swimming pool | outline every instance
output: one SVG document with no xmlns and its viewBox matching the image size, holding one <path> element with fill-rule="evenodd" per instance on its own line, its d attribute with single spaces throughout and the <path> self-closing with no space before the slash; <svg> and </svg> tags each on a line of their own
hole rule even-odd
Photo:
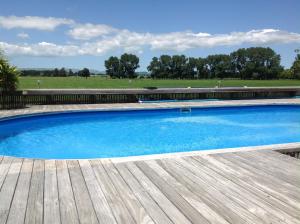
<svg viewBox="0 0 300 224">
<path fill-rule="evenodd" d="M 221 99 L 199 99 L 183 100 L 179 100 L 173 99 L 175 100 L 139 100 L 139 103 L 163 103 L 178 102 L 198 102 L 213 101 L 218 101 Z"/>
<path fill-rule="evenodd" d="M 285 143 L 300 142 L 300 106 L 294 105 L 274 106 L 259 106 L 195 108 L 185 110 L 175 109 L 164 109 L 129 111 L 108 111 L 72 112 L 19 117 L 0 121 L 0 155 L 30 158 L 57 159 L 97 158 L 120 157 L 192 151 L 275 144 Z"/>
</svg>

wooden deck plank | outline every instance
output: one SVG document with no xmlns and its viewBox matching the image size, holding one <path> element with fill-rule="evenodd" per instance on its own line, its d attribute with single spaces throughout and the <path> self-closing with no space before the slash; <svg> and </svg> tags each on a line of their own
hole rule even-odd
<svg viewBox="0 0 300 224">
<path fill-rule="evenodd" d="M 222 215 L 224 219 L 231 223 L 260 223 L 263 221 L 257 217 L 244 208 L 242 206 L 226 196 L 220 191 L 214 187 L 214 185 L 209 184 L 202 179 L 201 176 L 202 175 L 198 176 L 182 168 L 179 164 L 167 159 L 158 160 L 159 165 L 161 166 L 171 175 L 179 182 L 183 184 L 199 197 L 210 207 L 217 213 Z"/>
<path fill-rule="evenodd" d="M 298 174 L 298 168 L 291 163 L 287 163 L 278 159 L 276 158 L 278 157 L 268 156 L 264 157 L 257 153 L 256 151 L 253 155 L 253 153 L 246 152 L 242 154 L 238 153 L 233 153 L 236 155 L 240 157 L 244 158 L 253 164 L 253 161 L 255 161 L 257 167 L 264 170 L 264 171 L 268 172 L 273 176 L 279 176 L 284 173 L 284 177 L 289 181 L 294 180 L 294 176 Z M 294 183 L 296 186 L 300 184 L 300 179 L 295 179 L 296 182 Z M 290 172 L 285 172 L 285 170 L 286 169 L 290 170 L 288 171 Z M 285 168 L 284 170 L 280 167 L 285 167 Z"/>
<path fill-rule="evenodd" d="M 91 162 L 90 160 L 95 175 L 98 182 L 109 204 L 117 222 L 118 223 L 126 223 L 130 224 L 135 223 L 135 222 L 129 211 L 127 209 L 118 192 L 114 186 L 102 165 L 100 161 L 92 160 Z"/>
<path fill-rule="evenodd" d="M 300 223 L 300 191 L 299 186 L 300 178 L 298 161 L 293 158 L 271 151 L 253 151 L 247 152 L 223 153 L 204 155 L 140 161 L 124 162 L 105 160 L 58 160 L 45 160 L 16 159 L 12 157 L 0 157 L 0 223 L 115 223 L 207 223 Z"/>
<path fill-rule="evenodd" d="M 20 171 L 22 164 L 22 159 L 15 159 L 10 167 L 0 192 L 0 224 L 5 224 L 9 213 L 11 203 L 15 191 L 15 187 L 17 183 Z"/>
<path fill-rule="evenodd" d="M 128 185 L 131 189 L 134 194 L 139 200 L 148 213 L 155 222 L 155 223 L 159 223 L 172 224 L 172 222 L 168 216 L 164 213 L 159 206 L 153 199 L 146 190 L 142 187 L 138 181 L 133 175 L 127 168 L 125 164 L 119 163 L 118 164 L 114 164 L 116 168 L 117 169 L 124 180 Z"/>
<path fill-rule="evenodd" d="M 83 177 L 82 174 L 78 161 L 74 160 L 70 160 L 67 162 L 73 191 L 76 205 L 80 223 L 84 223 L 89 224 L 99 223 L 98 219 L 94 210 L 94 208 L 87 188 Z"/>
<path fill-rule="evenodd" d="M 265 167 L 263 168 L 258 167 L 254 162 L 254 164 L 248 160 L 233 153 L 229 155 L 227 154 L 218 155 L 225 158 L 230 161 L 231 161 L 239 167 L 243 167 L 248 170 L 248 172 L 252 173 L 253 176 L 260 179 L 264 178 L 265 179 L 261 181 L 267 182 L 268 181 L 270 186 L 271 185 L 275 185 L 278 187 L 278 191 L 281 191 L 288 195 L 292 198 L 294 198 L 298 201 L 300 201 L 300 192 L 299 187 L 295 186 L 290 183 L 283 180 L 282 180 L 276 176 L 273 175 L 268 172 Z M 297 178 L 298 175 L 294 177 Z M 215 155 L 210 155 L 213 156 Z"/>
<path fill-rule="evenodd" d="M 299 216 L 294 217 L 295 213 L 291 212 L 291 213 L 285 211 L 289 211 L 282 206 L 278 206 L 279 201 L 275 199 L 256 188 L 253 188 L 250 184 L 246 184 L 242 181 L 238 180 L 233 181 L 230 173 L 229 175 L 221 168 L 217 173 L 216 178 L 222 182 L 233 191 L 237 192 L 239 195 L 243 195 L 244 199 L 263 210 L 265 213 L 264 215 L 257 214 L 264 220 L 268 220 L 265 216 L 266 213 L 267 217 L 271 216 L 274 221 L 279 218 L 282 222 L 291 223 L 297 223 L 299 220 Z M 207 166 L 207 160 L 201 158 L 202 161 L 204 161 L 203 166 Z M 212 169 L 215 167 L 211 164 L 208 168 Z M 229 184 L 224 181 L 222 180 L 230 181 Z"/>
<path fill-rule="evenodd" d="M 192 161 L 186 161 L 182 159 L 178 159 L 183 166 L 198 176 L 201 175 L 201 177 L 207 184 L 212 185 L 219 191 L 220 191 L 226 196 L 239 205 L 249 211 L 259 219 L 267 221 L 267 223 L 280 223 L 281 217 L 274 216 L 272 212 L 265 204 L 259 201 L 259 197 L 255 199 L 257 200 L 253 200 L 254 195 L 251 194 L 248 190 L 236 187 L 236 184 L 227 179 L 215 172 L 211 170 L 204 166 L 199 166 L 199 164 Z"/>
<path fill-rule="evenodd" d="M 299 167 L 295 165 L 291 162 L 287 162 L 283 160 L 278 159 L 278 155 L 274 156 L 276 155 L 263 156 L 256 151 L 257 152 L 253 152 L 235 153 L 235 154 L 244 158 L 251 158 L 251 161 L 255 161 L 256 165 L 266 169 L 270 172 L 275 172 L 273 173 L 274 177 L 277 173 L 279 177 L 280 176 L 284 175 L 285 178 L 289 178 L 287 180 L 296 185 L 296 186 L 300 186 L 300 179 L 295 178 L 293 178 L 299 174 Z M 288 169 L 287 173 L 286 170 L 282 170 L 282 166 Z"/>
<path fill-rule="evenodd" d="M 288 164 L 292 164 L 297 167 L 300 168 L 300 160 L 294 157 L 280 153 L 279 151 L 267 150 L 256 150 L 256 153 L 261 155 L 262 156 L 267 156 L 272 158 L 273 159 L 277 159 L 277 161 L 282 162 L 287 162 Z"/>
<path fill-rule="evenodd" d="M 43 223 L 43 209 L 44 193 L 43 195 L 44 189 L 44 161 L 42 160 L 35 160 L 33 166 L 32 176 L 31 178 L 29 194 L 26 212 L 25 221 L 26 224 Z"/>
<path fill-rule="evenodd" d="M 209 223 L 209 221 L 203 216 L 192 206 L 171 186 L 158 175 L 155 172 L 142 162 L 135 162 L 135 163 L 142 171 L 158 188 L 181 212 L 183 214 L 193 223 L 199 222 L 204 223 Z"/>
<path fill-rule="evenodd" d="M 147 177 L 144 174 L 134 163 L 127 163 L 126 165 L 130 171 L 147 191 L 151 196 L 158 204 L 161 208 L 168 216 L 174 223 L 191 223 L 187 218 L 186 216 L 182 214 L 180 210 L 159 190 L 153 182 Z"/>
<path fill-rule="evenodd" d="M 242 196 L 248 205 L 253 205 L 256 209 L 253 213 L 260 217 L 264 220 L 268 220 L 268 218 L 270 222 L 278 222 L 287 220 L 291 220 L 296 223 L 299 219 L 299 217 L 294 209 L 287 210 L 282 206 L 278 206 L 279 201 L 273 200 L 270 196 L 265 194 L 257 189 L 248 184 L 246 184 L 241 181 L 237 179 L 233 180 L 232 174 L 228 174 L 222 165 L 223 164 L 213 163 L 212 165 L 211 161 L 200 157 L 194 157 L 194 159 L 190 158 L 186 158 L 188 164 L 194 164 L 199 167 L 199 170 L 201 170 L 201 173 L 206 173 L 207 177 L 210 176 L 211 181 L 216 183 L 218 187 L 224 186 L 223 193 L 227 192 L 237 197 Z M 212 170 L 215 171 L 211 177 Z M 218 169 L 215 168 L 218 166 Z"/>
<path fill-rule="evenodd" d="M 57 176 L 58 186 L 59 203 L 60 211 L 60 219 L 62 224 L 68 224 L 70 223 L 79 224 L 79 220 L 76 207 L 72 188 L 66 161 L 64 160 L 60 160 L 56 161 Z"/>
<path fill-rule="evenodd" d="M 148 166 L 148 169 L 151 169 L 150 172 L 153 172 L 160 177 L 165 181 L 165 185 L 167 183 L 179 194 L 189 203 L 205 218 L 206 218 L 205 222 L 209 221 L 210 222 L 223 224 L 224 223 L 230 223 L 225 220 L 225 219 L 215 212 L 208 206 L 198 197 L 192 192 L 190 190 L 180 183 L 165 170 L 160 166 L 158 165 L 156 161 L 151 160 L 151 161 L 142 162 L 138 162 L 139 166 Z M 200 219 L 196 221 L 200 221 L 202 219 Z"/>
<path fill-rule="evenodd" d="M 136 223 L 147 224 L 154 223 L 152 219 L 146 212 L 144 208 L 140 203 L 126 183 L 120 175 L 116 168 L 115 168 L 111 162 L 102 162 L 102 164 L 107 173 L 115 187 L 122 199 L 124 203 L 134 219 Z"/>
<path fill-rule="evenodd" d="M 4 157 L 0 165 L 0 191 L 2 187 L 2 185 L 5 179 L 11 164 L 13 160 L 13 158 L 11 157 Z"/>
<path fill-rule="evenodd" d="M 45 179 L 44 200 L 44 223 L 47 224 L 56 224 L 60 223 L 60 219 L 59 202 L 58 193 L 57 182 L 56 165 L 55 160 L 45 160 Z"/>
<path fill-rule="evenodd" d="M 231 160 L 227 159 L 223 156 L 219 155 L 220 156 L 215 156 L 210 155 L 205 159 L 212 158 L 222 164 L 225 168 L 227 172 L 232 174 L 232 177 L 239 178 L 237 179 L 242 180 L 246 183 L 262 191 L 266 192 L 266 194 L 270 195 L 276 198 L 282 202 L 278 204 L 284 204 L 284 206 L 292 207 L 298 210 L 300 209 L 300 202 L 296 200 L 292 194 L 290 197 L 289 191 L 294 193 L 293 189 L 289 190 L 286 186 L 284 187 L 278 184 L 267 175 L 261 172 L 255 172 L 257 171 L 250 168 L 247 164 L 243 163 L 239 164 L 236 159 L 234 163 Z"/>
<path fill-rule="evenodd" d="M 96 214 L 100 223 L 109 224 L 116 224 L 115 218 L 114 217 L 110 208 L 103 192 L 98 182 L 97 181 L 91 166 L 88 160 L 79 160 L 79 163 L 89 192 L 91 196 L 91 199 L 95 209 Z"/>
<path fill-rule="evenodd" d="M 22 223 L 24 222 L 25 218 L 27 203 L 28 198 L 32 172 L 33 166 L 33 160 L 28 159 L 24 159 L 20 173 L 14 196 L 9 213 L 8 219 L 7 220 L 7 224 L 11 224 Z"/>
<path fill-rule="evenodd" d="M 268 164 L 272 164 L 272 167 L 276 168 L 280 168 L 280 165 L 284 165 L 283 166 L 288 168 L 291 172 L 287 173 L 293 175 L 294 173 L 298 173 L 297 171 L 299 170 L 300 166 L 300 162 L 297 161 L 300 159 L 296 159 L 290 156 L 284 155 L 278 152 L 268 151 L 268 153 L 259 152 L 265 150 L 257 150 L 255 151 L 247 151 L 243 153 L 242 152 L 243 156 L 250 157 L 261 162 L 261 161 L 265 161 Z M 235 154 L 240 155 L 241 153 L 236 152 Z M 285 158 L 283 159 L 282 157 L 284 156 Z"/>
</svg>

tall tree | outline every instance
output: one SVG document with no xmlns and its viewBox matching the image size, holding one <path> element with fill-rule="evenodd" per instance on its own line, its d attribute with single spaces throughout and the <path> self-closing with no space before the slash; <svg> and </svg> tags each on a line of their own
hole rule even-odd
<svg viewBox="0 0 300 224">
<path fill-rule="evenodd" d="M 90 76 L 90 72 L 88 68 L 83 68 L 83 69 L 79 71 L 80 76 L 87 78 L 86 79 Z"/>
<path fill-rule="evenodd" d="M 114 57 L 112 56 L 107 60 L 105 60 L 106 74 L 109 75 L 109 76 L 115 78 L 113 77 L 120 78 L 122 74 L 120 73 L 122 72 L 121 70 L 120 61 L 118 57 Z"/>
<path fill-rule="evenodd" d="M 207 79 L 209 76 L 209 71 L 206 60 L 205 58 L 198 58 L 197 61 L 196 67 L 197 71 L 197 75 L 196 75 L 198 79 Z"/>
<path fill-rule="evenodd" d="M 197 69 L 198 59 L 191 57 L 189 57 L 187 61 L 187 63 L 185 67 L 185 69 L 184 78 L 193 79 L 197 77 Z"/>
<path fill-rule="evenodd" d="M 14 91 L 17 89 L 18 81 L 18 77 L 20 74 L 16 67 L 10 65 L 6 59 L 0 53 L 0 91 L 11 92 L 9 91 Z"/>
<path fill-rule="evenodd" d="M 207 57 L 206 62 L 209 69 L 209 74 L 210 78 L 219 78 L 223 79 L 225 77 L 229 76 L 231 73 L 231 59 L 229 55 L 221 54 L 217 54 L 219 55 L 211 55 Z"/>
<path fill-rule="evenodd" d="M 232 60 L 232 64 L 235 72 L 243 79 L 272 79 L 277 78 L 283 69 L 280 63 L 280 55 L 276 54 L 271 48 L 255 47 L 251 47 L 253 48 L 240 49 L 235 52 L 231 53 Z"/>
<path fill-rule="evenodd" d="M 147 70 L 151 73 L 151 77 L 154 78 L 160 78 L 161 70 L 161 62 L 157 57 L 153 57 L 151 62 L 150 63 L 150 64 L 147 68 Z"/>
<path fill-rule="evenodd" d="M 160 57 L 161 67 L 160 78 L 175 78 L 172 75 L 171 67 L 172 65 L 172 57 L 168 55 L 161 55 Z"/>
<path fill-rule="evenodd" d="M 64 67 L 62 68 L 58 71 L 58 76 L 62 77 L 66 77 L 67 75 L 67 73 Z"/>
<path fill-rule="evenodd" d="M 126 53 L 122 55 L 121 54 L 120 63 L 121 69 L 124 71 L 125 77 L 130 78 L 135 78 L 136 76 L 135 71 L 139 66 L 139 59 L 136 55 L 132 54 L 128 54 Z"/>
<path fill-rule="evenodd" d="M 58 68 L 55 68 L 53 72 L 53 76 L 56 77 L 60 76 L 59 75 L 59 71 Z"/>
<path fill-rule="evenodd" d="M 74 71 L 73 73 L 72 69 L 69 69 L 68 74 L 68 76 L 74 76 Z"/>
<path fill-rule="evenodd" d="M 291 68 L 293 75 L 294 78 L 299 79 L 300 79 L 300 50 L 296 50 L 294 51 L 298 54 L 297 55 L 293 64 Z"/>
<path fill-rule="evenodd" d="M 247 55 L 246 50 L 245 48 L 241 48 L 234 52 L 233 52 L 230 54 L 231 58 L 232 69 L 235 76 L 242 79 L 246 79 L 247 78 L 245 72 L 247 61 Z"/>
<path fill-rule="evenodd" d="M 171 71 L 172 77 L 175 78 L 180 79 L 184 78 L 184 75 L 186 72 L 187 58 L 183 55 L 174 55 L 173 57 L 172 55 Z"/>
</svg>

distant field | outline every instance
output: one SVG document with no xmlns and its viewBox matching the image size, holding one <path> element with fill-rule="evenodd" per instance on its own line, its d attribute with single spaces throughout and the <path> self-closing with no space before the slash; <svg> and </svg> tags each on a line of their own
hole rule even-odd
<svg viewBox="0 0 300 224">
<path fill-rule="evenodd" d="M 98 77 L 91 77 L 87 79 L 80 77 L 20 77 L 19 89 L 34 89 L 38 88 L 37 81 L 40 80 L 40 88 L 47 89 L 56 89 L 63 88 L 61 89 L 74 88 L 76 89 L 81 88 L 85 88 L 89 89 L 96 88 L 140 88 L 152 86 L 157 87 L 214 87 L 218 84 L 218 80 L 163 80 L 141 79 L 130 80 L 126 79 L 109 79 Z M 232 87 L 247 86 L 251 87 L 272 86 L 300 86 L 300 80 L 221 80 L 221 87 Z"/>
</svg>

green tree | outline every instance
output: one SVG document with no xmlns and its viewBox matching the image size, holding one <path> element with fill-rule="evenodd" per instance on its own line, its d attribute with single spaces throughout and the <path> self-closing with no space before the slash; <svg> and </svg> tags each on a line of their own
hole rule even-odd
<svg viewBox="0 0 300 224">
<path fill-rule="evenodd" d="M 283 79 L 293 79 L 294 77 L 294 75 L 292 69 L 285 69 L 280 73 L 278 78 Z"/>
<path fill-rule="evenodd" d="M 231 63 L 233 72 L 237 78 L 244 79 L 246 79 L 246 75 L 245 73 L 247 61 L 247 55 L 246 50 L 245 48 L 241 48 L 236 51 L 231 53 L 230 55 L 231 59 Z"/>
<path fill-rule="evenodd" d="M 139 69 L 139 59 L 136 55 L 132 54 L 128 54 L 126 53 L 122 55 L 121 56 L 120 61 L 121 73 L 125 72 L 124 73 L 126 78 L 136 78 L 137 76 L 135 73 L 135 71 L 138 67 Z"/>
<path fill-rule="evenodd" d="M 184 77 L 184 78 L 193 79 L 197 77 L 197 69 L 198 59 L 191 57 L 188 58 L 185 68 Z"/>
<path fill-rule="evenodd" d="M 172 55 L 171 69 L 171 73 L 173 78 L 180 79 L 184 78 L 184 74 L 186 73 L 187 59 L 184 55 L 174 55 L 173 57 Z"/>
<path fill-rule="evenodd" d="M 152 58 L 152 62 L 151 60 L 149 67 L 148 65 L 148 71 L 150 71 L 152 77 L 163 79 L 166 78 L 174 78 L 172 71 L 172 57 L 168 55 L 162 55 L 158 58 L 156 57 Z"/>
<path fill-rule="evenodd" d="M 122 75 L 121 72 L 120 61 L 118 57 L 114 57 L 112 56 L 107 60 L 105 60 L 106 74 L 109 75 L 109 76 L 114 78 L 114 77 L 118 78 Z"/>
<path fill-rule="evenodd" d="M 150 73 L 152 78 L 160 78 L 161 72 L 161 62 L 157 57 L 153 57 L 151 63 L 150 61 L 150 65 L 147 68 L 147 69 Z"/>
<path fill-rule="evenodd" d="M 183 55 L 173 55 L 172 57 L 168 55 L 162 55 L 158 58 L 156 57 L 152 58 L 152 60 L 147 68 L 150 73 L 151 73 L 151 77 L 158 78 L 174 78 L 178 79 L 187 78 L 193 78 L 196 70 L 196 60 L 193 58 L 187 58 Z"/>
<path fill-rule="evenodd" d="M 228 55 L 222 54 L 219 54 L 215 55 L 211 55 L 206 58 L 206 62 L 207 66 L 209 69 L 209 77 L 212 78 L 218 78 L 222 79 L 231 75 L 232 71 L 231 70 L 232 66 L 231 65 L 231 57 Z"/>
<path fill-rule="evenodd" d="M 7 92 L 14 91 L 17 89 L 18 81 L 18 77 L 20 74 L 16 67 L 10 65 L 6 59 L 1 55 L 0 56 L 0 90 L 3 91 Z"/>
<path fill-rule="evenodd" d="M 172 64 L 172 57 L 168 55 L 161 55 L 160 57 L 161 67 L 160 78 L 174 78 L 172 74 L 171 68 Z"/>
<path fill-rule="evenodd" d="M 242 79 L 273 79 L 278 78 L 283 69 L 283 68 L 280 64 L 280 55 L 276 54 L 271 48 L 257 47 L 251 47 L 253 48 L 241 49 L 236 51 L 231 54 L 231 59 L 233 67 L 234 72 Z"/>
<path fill-rule="evenodd" d="M 58 76 L 62 77 L 66 77 L 67 76 L 67 72 L 66 72 L 65 68 L 61 68 L 58 72 Z"/>
<path fill-rule="evenodd" d="M 69 69 L 68 74 L 68 76 L 74 76 L 74 71 L 73 73 L 72 69 Z"/>
<path fill-rule="evenodd" d="M 86 78 L 86 80 L 89 76 L 90 78 L 90 72 L 88 68 L 83 68 L 83 69 L 79 71 L 79 75 Z"/>
<path fill-rule="evenodd" d="M 294 78 L 299 79 L 300 79 L 300 53 L 299 55 L 300 50 L 298 50 L 294 51 L 298 54 L 297 55 L 293 64 L 291 68 L 293 75 Z"/>
<path fill-rule="evenodd" d="M 53 71 L 53 75 L 51 76 L 58 77 L 59 76 L 59 72 L 58 68 L 55 68 Z"/>
<path fill-rule="evenodd" d="M 197 74 L 196 75 L 198 79 L 207 79 L 209 75 L 209 71 L 207 66 L 206 59 L 202 58 L 198 58 L 197 61 L 196 67 L 197 71 Z"/>
</svg>

